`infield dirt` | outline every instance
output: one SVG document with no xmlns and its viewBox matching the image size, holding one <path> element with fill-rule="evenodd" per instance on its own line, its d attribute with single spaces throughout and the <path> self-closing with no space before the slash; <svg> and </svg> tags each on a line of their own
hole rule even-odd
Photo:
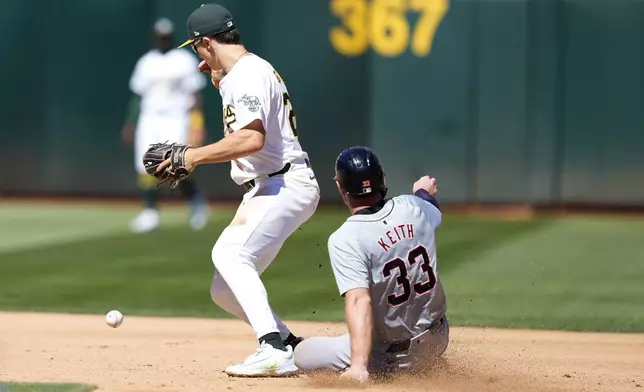
<svg viewBox="0 0 644 392">
<path fill-rule="evenodd" d="M 337 390 L 420 391 L 496 391 L 644 391 L 644 334 L 612 334 L 461 328 L 452 328 L 450 345 L 443 361 L 430 367 L 422 377 L 396 379 L 366 387 L 357 387 L 341 383 L 335 375 L 302 376 L 288 379 L 231 379 L 222 372 L 224 366 L 241 360 L 256 349 L 256 342 L 249 327 L 239 321 L 206 319 L 131 317 L 126 314 L 123 325 L 115 330 L 107 326 L 102 315 L 71 315 L 0 312 L 0 381 L 49 382 L 73 382 L 99 385 L 101 391 L 259 391 L 274 392 Z M 290 322 L 290 326 L 296 333 L 304 336 L 340 334 L 344 332 L 344 326 L 333 324 Z"/>
</svg>

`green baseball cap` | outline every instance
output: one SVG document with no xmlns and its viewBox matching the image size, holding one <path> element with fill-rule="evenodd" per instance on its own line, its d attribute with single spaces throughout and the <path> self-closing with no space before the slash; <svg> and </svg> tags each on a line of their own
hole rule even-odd
<svg viewBox="0 0 644 392">
<path fill-rule="evenodd" d="M 203 4 L 191 13 L 187 21 L 187 27 L 189 39 L 178 47 L 181 48 L 194 42 L 202 37 L 215 35 L 229 31 L 236 28 L 231 13 L 225 8 L 218 4 Z"/>
</svg>

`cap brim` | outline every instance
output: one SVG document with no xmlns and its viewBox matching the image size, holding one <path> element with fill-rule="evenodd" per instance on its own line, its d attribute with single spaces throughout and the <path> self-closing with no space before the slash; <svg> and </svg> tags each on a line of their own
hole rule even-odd
<svg viewBox="0 0 644 392">
<path fill-rule="evenodd" d="M 194 41 L 194 39 L 190 39 L 181 44 L 178 48 L 182 48 L 193 43 Z"/>
</svg>

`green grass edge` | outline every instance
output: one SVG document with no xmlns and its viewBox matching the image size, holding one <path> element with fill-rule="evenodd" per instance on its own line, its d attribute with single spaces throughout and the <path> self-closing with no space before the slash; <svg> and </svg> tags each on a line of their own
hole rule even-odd
<svg viewBox="0 0 644 392">
<path fill-rule="evenodd" d="M 89 392 L 97 390 L 99 386 L 88 384 L 66 383 L 30 383 L 8 382 L 0 382 L 0 392 Z"/>
</svg>

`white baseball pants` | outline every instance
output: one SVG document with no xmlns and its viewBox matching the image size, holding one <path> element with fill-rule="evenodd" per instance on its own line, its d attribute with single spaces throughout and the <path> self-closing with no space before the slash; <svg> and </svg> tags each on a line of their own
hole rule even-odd
<svg viewBox="0 0 644 392">
<path fill-rule="evenodd" d="M 312 170 L 303 164 L 297 164 L 283 175 L 256 180 L 256 186 L 245 194 L 232 222 L 221 234 L 212 250 L 212 258 L 215 268 L 215 273 L 211 286 L 211 298 L 221 308 L 245 321 L 251 325 L 258 338 L 273 332 L 279 332 L 282 338 L 286 338 L 290 331 L 273 312 L 269 305 L 267 293 L 259 275 L 265 271 L 274 259 L 287 238 L 299 227 L 312 216 L 319 202 L 320 190 Z"/>
</svg>

